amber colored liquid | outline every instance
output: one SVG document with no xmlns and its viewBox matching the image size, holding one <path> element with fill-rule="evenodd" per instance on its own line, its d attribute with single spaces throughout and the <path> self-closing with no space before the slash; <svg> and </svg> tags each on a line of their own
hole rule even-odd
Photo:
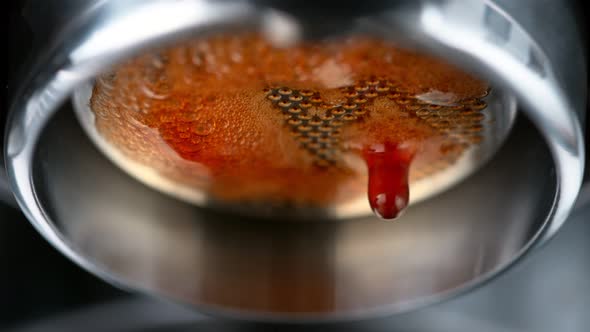
<svg viewBox="0 0 590 332">
<path fill-rule="evenodd" d="M 409 171 L 414 152 L 389 143 L 381 145 L 367 148 L 363 153 L 368 169 L 368 199 L 372 209 L 376 215 L 384 219 L 396 219 L 407 206 L 409 202 Z"/>
<path fill-rule="evenodd" d="M 403 50 L 378 40 L 362 37 L 277 49 L 257 35 L 247 34 L 238 36 L 219 36 L 195 41 L 135 58 L 122 64 L 97 80 L 91 101 L 98 131 L 115 147 L 131 159 L 154 169 L 162 176 L 183 185 L 205 192 L 221 201 L 285 203 L 295 205 L 329 206 L 350 201 L 366 193 L 374 211 L 383 218 L 396 218 L 409 201 L 411 183 L 429 175 L 431 164 L 451 165 L 469 146 L 480 142 L 483 116 L 479 111 L 486 106 L 480 99 L 489 91 L 486 84 L 447 64 L 427 56 Z"/>
</svg>

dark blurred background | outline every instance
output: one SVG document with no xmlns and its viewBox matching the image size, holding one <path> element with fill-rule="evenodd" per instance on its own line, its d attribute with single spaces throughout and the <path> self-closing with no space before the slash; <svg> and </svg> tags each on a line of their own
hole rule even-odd
<svg viewBox="0 0 590 332">
<path fill-rule="evenodd" d="M 116 316 L 107 316 L 111 319 L 124 319 L 126 309 L 137 315 L 139 308 L 160 312 L 158 305 L 162 305 L 161 312 L 177 309 L 153 300 L 140 298 L 116 289 L 79 268 L 60 254 L 39 235 L 18 210 L 0 202 L 0 313 L 0 331 L 13 327 L 32 324 L 40 320 L 50 320 L 54 317 L 67 317 L 70 313 L 83 311 L 90 307 L 108 306 L 113 303 L 126 303 L 130 306 L 120 306 Z M 494 305 L 511 307 L 494 296 L 505 293 L 516 295 L 529 296 L 524 290 L 515 285 L 528 284 L 527 278 L 531 271 L 556 270 L 560 265 L 564 269 L 574 269 L 576 273 L 557 274 L 553 276 L 555 283 L 581 297 L 575 300 L 565 299 L 567 303 L 578 306 L 590 316 L 590 267 L 579 266 L 578 262 L 590 261 L 590 227 L 583 221 L 590 218 L 590 212 L 567 225 L 554 241 L 496 282 L 489 287 L 441 309 L 454 312 L 443 316 L 452 318 L 454 313 L 463 313 L 480 308 L 481 312 L 474 314 L 480 319 L 502 322 L 505 326 L 517 325 L 517 329 L 500 329 L 492 331 L 541 331 L 537 329 L 529 329 L 524 321 L 522 313 L 497 313 Z M 10 97 L 14 92 L 14 86 L 20 76 L 19 70 L 34 51 L 35 39 L 22 15 L 26 12 L 26 1 L 10 0 L 3 2 L 5 43 L 1 82 L 0 127 L 4 123 Z M 382 331 L 391 330 L 382 326 L 396 327 L 400 330 L 403 324 L 414 324 L 408 331 L 428 331 L 424 326 L 416 325 L 424 317 L 440 319 L 440 311 L 428 309 L 426 313 L 410 315 L 396 322 L 384 322 L 365 325 L 349 325 L 361 330 Z M 555 317 L 566 308 L 553 307 L 548 303 L 546 307 Z M 555 300 L 551 292 L 534 299 L 551 302 Z M 588 16 L 584 1 L 579 2 L 580 16 Z M 188 325 L 181 325 L 164 330 L 194 330 Z M 547 290 L 551 290 L 552 275 L 547 275 Z M 582 320 L 580 324 L 590 329 L 590 320 Z M 570 329 L 566 327 L 560 331 L 583 331 L 586 329 Z M 579 272 L 584 276 L 586 282 L 575 275 Z M 220 326 L 213 324 L 212 330 L 220 330 Z M 149 302 L 148 307 L 137 307 L 138 302 L 145 306 Z M 256 330 L 272 328 L 256 326 Z M 543 317 L 543 311 L 535 312 Z M 66 11 L 60 15 L 69 15 Z M 587 31 L 587 26 L 580 27 Z M 238 327 L 231 325 L 229 329 Z"/>
</svg>

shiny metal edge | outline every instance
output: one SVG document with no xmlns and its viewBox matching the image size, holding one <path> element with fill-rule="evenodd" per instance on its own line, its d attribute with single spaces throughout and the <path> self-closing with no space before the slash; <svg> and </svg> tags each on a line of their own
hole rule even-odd
<svg viewBox="0 0 590 332">
<path fill-rule="evenodd" d="M 12 109 L 6 145 L 7 170 L 18 203 L 26 216 L 42 235 L 65 255 L 84 268 L 122 288 L 133 288 L 108 275 L 76 253 L 57 230 L 38 202 L 32 180 L 32 169 L 30 164 L 38 138 L 45 124 L 61 103 L 67 99 L 75 87 L 118 60 L 164 39 L 200 29 L 212 28 L 217 24 L 239 20 L 250 23 L 261 18 L 263 12 L 245 3 L 215 3 L 204 1 L 181 0 L 173 2 L 157 1 L 134 3 L 129 15 L 103 19 L 94 32 L 67 50 L 68 65 L 51 73 L 38 73 L 40 77 L 49 77 L 43 82 L 26 82 L 31 88 L 16 98 Z M 411 33 L 415 38 L 412 43 L 420 45 L 436 54 L 462 63 L 503 86 L 513 90 L 529 116 L 545 135 L 555 160 L 559 189 L 551 214 L 547 218 L 545 227 L 511 262 L 494 270 L 478 280 L 469 282 L 459 289 L 408 304 L 405 308 L 396 308 L 395 312 L 402 312 L 448 299 L 481 285 L 490 280 L 515 262 L 537 243 L 546 241 L 560 228 L 572 208 L 581 183 L 584 158 L 582 134 L 576 112 L 565 98 L 562 89 L 555 79 L 552 66 L 544 62 L 542 75 L 533 71 L 507 51 L 484 37 L 485 30 L 478 26 L 475 33 L 468 33 L 464 24 L 480 24 L 471 19 L 478 16 L 468 10 L 491 8 L 491 1 L 472 1 L 468 7 L 461 1 L 421 1 L 422 6 L 419 11 L 388 13 L 390 23 Z M 392 308 L 379 308 L 379 312 L 366 312 L 361 315 L 352 314 L 316 317 L 300 317 L 306 320 L 349 320 L 388 315 Z M 138 38 L 131 35 L 125 22 L 160 22 Z M 262 316 L 239 313 L 242 318 L 266 320 L 299 320 L 299 317 Z M 175 17 L 174 21 L 160 19 L 167 16 Z M 464 38 L 452 39 L 453 34 L 458 34 Z M 520 83 L 524 80 L 530 83 L 525 86 Z M 64 60 L 55 58 L 57 64 Z M 407 10 L 417 9 L 413 5 Z M 531 39 L 529 45 L 536 45 Z"/>
</svg>

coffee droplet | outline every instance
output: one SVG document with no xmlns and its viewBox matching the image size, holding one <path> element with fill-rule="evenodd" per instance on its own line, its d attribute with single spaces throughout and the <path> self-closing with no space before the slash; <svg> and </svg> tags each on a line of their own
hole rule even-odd
<svg viewBox="0 0 590 332">
<path fill-rule="evenodd" d="M 366 148 L 363 152 L 364 157 L 368 170 L 368 199 L 373 212 L 379 217 L 383 219 L 394 219 L 400 216 L 404 209 L 408 206 L 410 197 L 409 186 L 409 171 L 414 152 L 404 149 L 400 149 L 398 145 L 388 143 L 376 145 Z"/>
</svg>

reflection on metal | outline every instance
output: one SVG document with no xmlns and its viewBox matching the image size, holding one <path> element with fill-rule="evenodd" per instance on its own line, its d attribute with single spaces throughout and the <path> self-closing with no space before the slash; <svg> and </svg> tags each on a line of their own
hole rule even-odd
<svg viewBox="0 0 590 332">
<path fill-rule="evenodd" d="M 581 181 L 584 157 L 579 120 L 583 111 L 584 65 L 576 35 L 562 29 L 572 29 L 572 18 L 565 12 L 565 2 L 555 1 L 538 11 L 528 9 L 550 1 L 517 1 L 510 13 L 526 24 L 519 48 L 543 50 L 533 66 L 514 56 L 514 52 L 487 38 L 484 11 L 464 12 L 466 1 L 396 1 L 391 10 L 382 10 L 368 20 L 353 16 L 360 30 L 393 39 L 411 36 L 413 44 L 472 69 L 518 97 L 520 105 L 544 138 L 524 123 L 492 163 L 463 185 L 409 211 L 403 223 L 366 223 L 361 220 L 338 223 L 284 224 L 247 220 L 202 210 L 147 189 L 115 169 L 90 145 L 68 113 L 61 112 L 46 131 L 42 131 L 62 101 L 68 99 L 74 88 L 115 62 L 149 46 L 191 33 L 202 33 L 222 29 L 257 29 L 267 12 L 247 1 L 229 2 L 155 0 L 151 1 L 105 2 L 86 13 L 59 36 L 45 40 L 64 42 L 49 48 L 56 50 L 28 76 L 36 79 L 21 83 L 28 88 L 14 100 L 6 146 L 8 171 L 16 197 L 31 223 L 58 249 L 81 266 L 114 283 L 194 304 L 200 309 L 266 319 L 292 318 L 343 319 L 398 313 L 444 299 L 481 283 L 522 256 L 533 244 L 544 242 L 558 231 L 573 206 Z M 132 22 L 147 29 L 117 29 L 128 16 L 140 19 Z M 546 38 L 545 29 L 561 32 L 560 38 Z M 469 2 L 474 6 L 493 3 L 481 0 Z M 513 20 L 510 36 L 521 26 Z M 558 287 L 549 299 L 557 299 L 562 288 Z"/>
<path fill-rule="evenodd" d="M 557 331 L 584 332 L 590 324 L 590 317 L 587 313 L 590 303 L 590 222 L 590 184 L 582 189 L 575 211 L 561 232 L 546 246 L 523 262 L 516 268 L 487 285 L 463 297 L 414 312 L 383 319 L 352 323 L 329 325 L 278 326 L 218 320 L 195 312 L 183 307 L 151 299 L 137 298 L 121 300 L 23 325 L 10 331 L 17 332 L 82 330 L 92 332 L 123 329 L 132 332 L 149 330 L 153 332 L 176 331 L 255 331 L 259 332 L 280 330 L 314 332 L 335 332 L 358 331 L 387 332 L 395 331 L 404 332 L 553 332 Z M 118 315 L 121 319 L 109 319 Z"/>
<path fill-rule="evenodd" d="M 507 264 L 525 248 L 540 226 L 540 218 L 552 207 L 555 179 L 547 176 L 551 171 L 550 155 L 535 131 L 524 121 L 514 129 L 520 134 L 509 139 L 506 146 L 490 164 L 460 187 L 418 205 L 397 223 L 383 223 L 360 220 L 336 222 L 291 223 L 253 220 L 197 208 L 154 191 L 130 178 L 98 153 L 68 112 L 63 112 L 51 122 L 41 138 L 33 172 L 37 196 L 51 219 L 56 221 L 56 232 L 67 235 L 67 246 L 74 249 L 92 271 L 105 274 L 111 281 L 182 300 L 205 310 L 216 309 L 223 313 L 246 314 L 269 318 L 268 313 L 276 313 L 278 317 L 347 318 L 403 311 L 453 294 L 460 286 L 473 280 L 484 278 Z M 510 187 L 510 196 L 504 193 Z M 535 169 L 527 166 L 536 163 Z"/>
</svg>

